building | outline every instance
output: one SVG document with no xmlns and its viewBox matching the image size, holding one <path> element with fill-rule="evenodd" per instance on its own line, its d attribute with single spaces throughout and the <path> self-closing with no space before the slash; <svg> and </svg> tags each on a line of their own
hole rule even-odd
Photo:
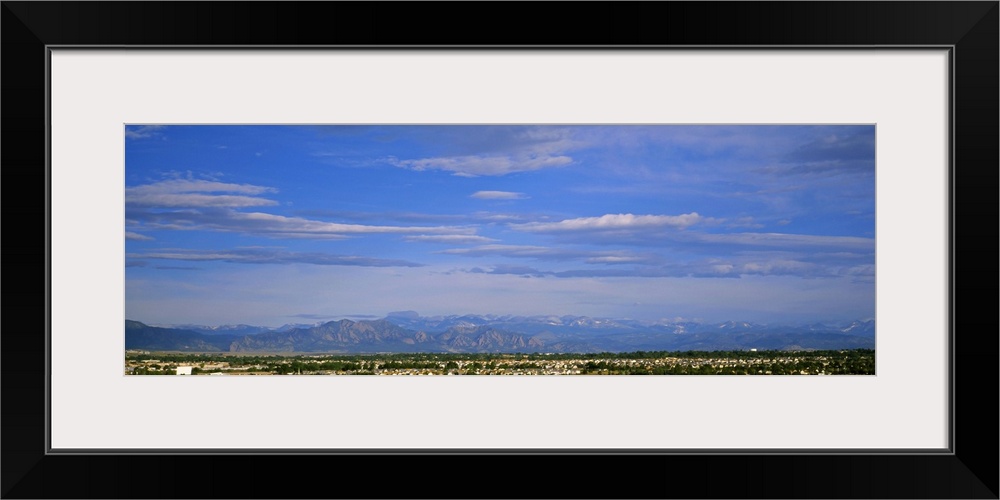
<svg viewBox="0 0 1000 500">
<path fill-rule="evenodd" d="M 178 366 L 176 370 L 176 375 L 192 375 L 192 371 L 193 367 L 191 366 Z"/>
</svg>

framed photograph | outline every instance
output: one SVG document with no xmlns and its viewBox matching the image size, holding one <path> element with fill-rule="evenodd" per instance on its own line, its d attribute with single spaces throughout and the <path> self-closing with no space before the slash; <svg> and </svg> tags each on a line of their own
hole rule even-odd
<svg viewBox="0 0 1000 500">
<path fill-rule="evenodd" d="M 616 481 L 555 487 L 529 496 L 810 497 L 997 498 L 996 428 L 973 423 L 997 417 L 996 400 L 961 382 L 996 378 L 997 337 L 973 302 L 957 305 L 959 286 L 989 290 L 979 272 L 957 279 L 957 257 L 982 246 L 995 259 L 996 235 L 955 230 L 995 216 L 997 164 L 997 3 L 656 4 L 681 19 L 710 15 L 719 21 L 699 33 L 650 24 L 647 3 L 611 9 L 640 23 L 639 32 L 610 40 L 570 33 L 569 43 L 524 45 L 467 33 L 442 41 L 404 22 L 424 7 L 369 4 L 115 4 L 4 2 L 4 104 L 4 113 L 8 186 L 34 184 L 47 196 L 8 205 L 8 214 L 31 213 L 26 235 L 44 231 L 36 256 L 8 237 L 7 254 L 44 263 L 42 289 L 7 304 L 39 313 L 4 336 L 4 496 L 303 496 L 296 486 L 218 483 L 200 491 L 184 478 L 267 466 L 290 476 L 312 461 L 344 469 L 415 465 L 377 493 L 344 485 L 347 496 L 440 496 L 414 482 L 442 466 L 464 471 L 455 484 L 473 488 L 485 455 L 529 469 L 566 459 L 587 476 L 637 466 L 683 468 L 693 490 L 660 478 L 634 491 Z M 683 365 L 700 376 L 677 376 L 657 360 L 567 359 L 573 353 L 673 351 L 742 352 L 749 359 L 768 349 L 812 358 L 771 359 L 756 374 L 719 356 Z M 338 26 L 367 18 L 379 28 L 332 30 L 315 23 L 326 7 Z M 284 374 L 304 376 L 137 377 L 149 373 Z M 490 480 L 492 495 L 521 496 L 522 485 Z M 440 367 L 411 356 L 451 352 Z M 192 351 L 247 354 L 192 361 Z M 277 351 L 300 355 L 287 363 L 256 356 Z M 355 361 L 336 356 L 375 352 L 387 357 Z M 516 362 L 488 358 L 487 353 L 524 353 Z M 753 29 L 733 27 L 747 18 L 769 19 Z M 168 329 L 183 343 L 157 343 Z M 149 352 L 179 351 L 164 363 Z M 608 13 L 583 3 L 582 16 Z M 871 358 L 821 358 L 859 352 Z M 337 373 L 397 375 L 347 378 Z M 398 376 L 423 373 L 489 376 Z"/>
</svg>

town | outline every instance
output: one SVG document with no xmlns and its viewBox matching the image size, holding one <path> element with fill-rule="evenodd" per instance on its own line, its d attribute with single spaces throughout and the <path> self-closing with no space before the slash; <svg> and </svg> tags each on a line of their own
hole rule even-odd
<svg viewBox="0 0 1000 500">
<path fill-rule="evenodd" d="M 875 375 L 875 351 L 870 349 L 796 351 L 750 350 L 738 351 L 648 351 L 644 352 L 579 354 L 575 353 L 432 353 L 346 354 L 286 353 L 245 355 L 240 353 L 187 353 L 126 350 L 125 375 L 464 375 Z"/>
</svg>

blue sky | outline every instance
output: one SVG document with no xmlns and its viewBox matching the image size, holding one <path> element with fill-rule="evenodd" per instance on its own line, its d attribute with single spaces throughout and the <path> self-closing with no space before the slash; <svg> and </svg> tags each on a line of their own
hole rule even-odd
<svg viewBox="0 0 1000 500">
<path fill-rule="evenodd" d="M 617 318 L 786 323 L 864 319 L 875 315 L 875 126 L 639 126 L 635 125 L 447 126 L 166 126 L 130 125 L 125 128 L 125 317 L 154 324 L 250 324 L 274 326 L 348 317 L 382 317 L 392 311 L 413 310 L 427 316 L 451 314 L 580 315 Z"/>
</svg>

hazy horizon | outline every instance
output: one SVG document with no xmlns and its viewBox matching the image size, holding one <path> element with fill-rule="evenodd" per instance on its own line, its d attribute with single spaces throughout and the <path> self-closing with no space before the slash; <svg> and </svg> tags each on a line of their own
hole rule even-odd
<svg viewBox="0 0 1000 500">
<path fill-rule="evenodd" d="M 644 323 L 698 323 L 709 325 L 730 322 L 747 322 L 767 326 L 779 326 L 800 327 L 815 324 L 829 324 L 833 326 L 845 325 L 855 321 L 874 321 L 874 317 L 862 317 L 847 319 L 816 319 L 811 321 L 789 322 L 775 322 L 749 321 L 742 318 L 708 321 L 702 318 L 660 318 L 656 320 L 646 320 L 624 317 L 569 315 L 529 315 L 456 313 L 448 315 L 420 315 L 415 318 L 411 317 L 405 319 L 418 319 L 425 320 L 466 317 L 471 316 L 486 318 L 523 318 L 532 319 L 556 317 L 561 318 L 580 318 L 585 317 L 596 320 L 637 321 Z M 153 322 L 129 317 L 125 317 L 125 321 L 136 321 L 151 326 L 162 326 L 173 327 L 182 326 L 217 327 L 241 325 L 274 329 L 290 325 L 317 325 L 344 320 L 350 320 L 355 322 L 364 321 L 391 320 L 391 318 L 405 318 L 397 314 L 406 311 L 395 311 L 384 315 L 336 315 L 332 316 L 306 315 L 293 318 L 283 324 L 253 324 L 245 322 L 222 323 L 218 322 L 199 323 L 185 322 Z"/>
</svg>

